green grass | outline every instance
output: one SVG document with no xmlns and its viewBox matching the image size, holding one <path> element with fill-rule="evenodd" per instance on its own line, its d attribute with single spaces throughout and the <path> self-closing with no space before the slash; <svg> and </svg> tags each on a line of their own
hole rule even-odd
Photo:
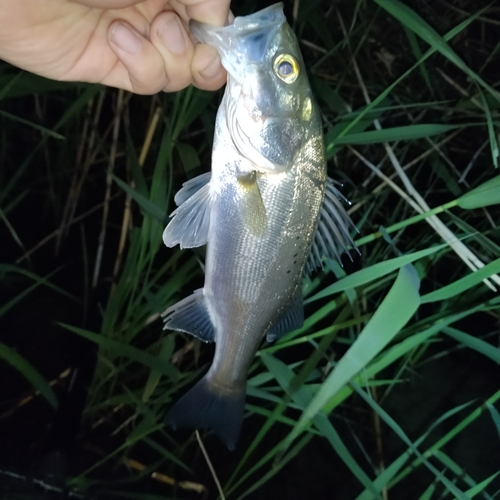
<svg viewBox="0 0 500 500">
<path fill-rule="evenodd" d="M 497 168 L 500 98 L 496 69 L 500 63 L 500 11 L 495 5 L 476 1 L 440 2 L 381 0 L 331 3 L 297 2 L 299 16 L 290 20 L 299 38 L 324 120 L 329 174 L 343 183 L 342 191 L 351 202 L 350 213 L 358 228 L 357 242 L 362 256 L 353 263 L 326 262 L 325 270 L 303 284 L 307 312 L 304 326 L 272 344 L 264 343 L 250 371 L 246 415 L 241 443 L 234 454 L 227 453 L 210 433 L 202 436 L 227 499 L 284 497 L 318 497 L 327 490 L 335 499 L 405 499 L 498 498 L 500 426 L 500 352 L 498 346 L 500 299 L 500 173 Z M 61 390 L 48 384 L 66 367 L 55 360 L 53 369 L 27 348 L 34 332 L 15 331 L 16 319 L 36 308 L 41 292 L 61 306 L 50 309 L 51 336 L 61 342 L 76 335 L 98 346 L 98 363 L 86 405 L 78 450 L 100 449 L 86 454 L 68 482 L 81 490 L 95 483 L 113 498 L 194 498 L 189 488 L 204 488 L 216 499 L 215 488 L 193 433 L 177 433 L 161 425 L 166 408 L 207 370 L 212 350 L 185 335 L 162 330 L 161 311 L 203 284 L 203 251 L 165 249 L 161 233 L 174 206 L 173 195 L 184 181 L 208 169 L 215 116 L 221 94 L 189 89 L 177 94 L 139 97 L 92 85 L 52 82 L 0 65 L 0 238 L 2 242 L 0 325 L 11 341 L 0 344 L 0 356 L 11 366 L 8 376 L 19 377 L 19 392 L 4 405 L 14 419 L 17 402 L 35 390 L 54 407 Z M 155 471 L 171 478 L 170 483 L 148 477 Z M 414 392 L 424 390 L 424 403 L 415 403 Z M 239 12 L 251 12 L 255 5 L 247 1 Z M 146 468 L 123 465 L 140 461 Z"/>
</svg>

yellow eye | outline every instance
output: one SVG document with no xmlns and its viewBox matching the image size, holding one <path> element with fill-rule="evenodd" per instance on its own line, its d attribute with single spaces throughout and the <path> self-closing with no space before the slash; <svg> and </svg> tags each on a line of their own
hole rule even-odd
<svg viewBox="0 0 500 500">
<path fill-rule="evenodd" d="M 298 77 L 300 73 L 300 67 L 298 62 L 296 58 L 289 54 L 281 54 L 276 57 L 273 67 L 275 73 L 280 79 L 289 84 L 294 82 Z"/>
</svg>

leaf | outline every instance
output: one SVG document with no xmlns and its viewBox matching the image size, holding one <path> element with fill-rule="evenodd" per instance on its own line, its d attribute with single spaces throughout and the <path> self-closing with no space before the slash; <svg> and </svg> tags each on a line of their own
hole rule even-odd
<svg viewBox="0 0 500 500">
<path fill-rule="evenodd" d="M 362 485 L 378 498 L 381 498 L 379 494 L 374 487 L 370 479 L 356 461 L 342 441 L 340 436 L 326 416 L 321 413 L 317 413 L 312 419 L 315 426 L 330 443 L 345 464 L 358 479 Z M 266 354 L 262 354 L 262 360 L 268 369 L 275 377 L 286 392 L 290 392 L 290 386 L 295 374 L 286 364 L 270 355 Z M 311 402 L 312 397 L 310 392 L 305 386 L 301 386 L 290 394 L 293 400 L 302 410 L 306 409 Z"/>
<path fill-rule="evenodd" d="M 500 258 L 456 281 L 433 292 L 423 295 L 421 299 L 422 303 L 429 303 L 448 299 L 460 294 L 476 285 L 480 283 L 494 274 L 500 272 Z"/>
<path fill-rule="evenodd" d="M 0 89 L 2 89 L 1 97 L 6 99 L 14 97 L 21 97 L 28 96 L 30 97 L 34 94 L 39 94 L 47 92 L 61 92 L 66 90 L 83 89 L 91 84 L 72 82 L 62 82 L 49 79 L 24 71 L 20 71 L 14 75 L 10 73 L 0 76 Z M 15 77 L 15 85 L 10 84 Z M 4 92 L 5 87 L 7 87 L 7 91 Z"/>
<path fill-rule="evenodd" d="M 40 125 L 7 112 L 0 109 L 0 115 L 6 118 L 20 123 L 29 127 L 31 127 L 39 131 L 44 135 L 60 140 L 65 140 L 65 137 L 58 133 L 54 131 Z"/>
<path fill-rule="evenodd" d="M 82 112 L 82 110 L 94 96 L 101 92 L 104 92 L 103 87 L 97 84 L 87 84 L 78 87 L 84 90 L 78 97 L 66 110 L 63 116 L 61 117 L 53 128 L 53 130 L 57 130 L 70 121 L 70 119 Z M 74 86 L 74 83 L 69 84 Z"/>
<path fill-rule="evenodd" d="M 23 71 L 19 71 L 16 75 L 4 75 L 0 76 L 0 101 L 7 95 L 10 90 L 19 86 L 19 82 L 23 74 Z M 8 78 L 8 81 L 5 79 Z"/>
<path fill-rule="evenodd" d="M 352 144 L 358 145 L 361 144 L 368 144 L 399 141 L 402 140 L 414 140 L 445 133 L 458 128 L 466 127 L 466 124 L 456 125 L 434 124 L 419 124 L 413 125 L 381 129 L 383 130 L 373 130 L 360 133 L 347 134 L 341 137 L 335 139 L 335 145 Z"/>
<path fill-rule="evenodd" d="M 54 392 L 50 386 L 36 369 L 25 359 L 15 351 L 4 344 L 0 342 L 0 358 L 2 358 L 22 374 L 33 386 L 49 403 L 56 410 L 58 406 L 58 401 Z"/>
<path fill-rule="evenodd" d="M 377 490 L 377 491 L 381 491 L 384 486 L 387 486 L 392 479 L 404 465 L 412 455 L 411 448 L 403 453 L 382 471 L 376 478 L 373 483 Z M 425 433 L 418 438 L 415 442 L 415 446 L 420 446 L 431 433 L 434 430 L 440 425 L 447 420 L 471 405 L 472 401 L 451 409 L 442 415 L 429 426 Z M 371 500 L 371 494 L 368 490 L 364 490 L 355 500 Z M 419 500 L 427 497 L 421 496 Z"/>
<path fill-rule="evenodd" d="M 195 149 L 190 145 L 186 143 L 179 142 L 176 144 L 176 148 L 184 168 L 185 172 L 187 173 L 199 166 L 201 163 L 198 155 Z"/>
<path fill-rule="evenodd" d="M 405 27 L 404 26 L 405 33 L 407 37 L 413 52 L 417 61 L 422 58 L 422 53 L 416 36 L 414 32 Z M 424 63 L 422 63 L 419 69 L 426 84 L 431 94 L 434 95 L 435 91 L 431 82 L 428 72 Z"/>
<path fill-rule="evenodd" d="M 156 370 L 151 369 L 148 378 L 145 385 L 142 397 L 142 401 L 145 402 L 149 401 L 157 386 L 161 378 L 162 373 Z M 162 360 L 166 364 L 170 363 L 175 344 L 174 336 L 168 335 L 162 339 L 160 352 L 158 356 L 159 360 Z"/>
<path fill-rule="evenodd" d="M 490 145 L 491 153 L 493 161 L 495 168 L 498 168 L 498 164 L 499 150 L 497 139 L 493 122 L 490 108 L 487 100 L 482 92 L 480 94 L 487 120 L 488 133 Z"/>
<path fill-rule="evenodd" d="M 419 498 L 419 500 L 432 500 L 432 498 L 436 488 L 436 483 L 434 480 L 434 482 L 429 485 L 429 486 Z"/>
<path fill-rule="evenodd" d="M 454 427 L 436 442 L 432 444 L 428 450 L 424 454 L 425 457 L 429 457 L 433 455 L 436 450 L 440 450 L 448 443 L 463 432 L 465 428 L 469 426 L 473 422 L 484 413 L 485 409 L 484 405 L 481 405 L 473 411 L 462 420 Z M 392 483 L 392 485 L 396 484 L 409 474 L 414 472 L 415 468 L 420 462 L 419 457 L 411 463 L 408 466 L 400 475 L 396 477 Z M 493 404 L 500 399 L 500 389 L 485 402 L 485 405 Z"/>
<path fill-rule="evenodd" d="M 448 244 L 443 244 L 437 246 L 392 259 L 381 262 L 351 274 L 324 289 L 306 300 L 305 303 L 309 303 L 313 301 L 339 292 L 358 287 L 375 280 L 381 278 L 406 265 L 444 249 Z"/>
<path fill-rule="evenodd" d="M 110 350 L 116 354 L 125 356 L 132 360 L 142 364 L 155 371 L 159 372 L 171 379 L 177 380 L 179 377 L 179 372 L 172 364 L 168 363 L 161 359 L 141 350 L 129 345 L 111 338 L 69 325 L 62 323 L 57 323 L 62 327 L 87 339 L 98 344 L 102 347 Z"/>
<path fill-rule="evenodd" d="M 387 425 L 411 450 L 418 458 L 447 488 L 453 494 L 456 499 L 464 500 L 468 500 L 468 497 L 460 490 L 440 471 L 431 463 L 426 458 L 418 449 L 416 445 L 411 441 L 398 423 L 374 400 L 360 388 L 356 384 L 352 384 L 357 393 L 378 415 Z"/>
<path fill-rule="evenodd" d="M 431 48 L 411 67 L 399 77 L 368 105 L 362 109 L 360 113 L 355 116 L 353 120 L 346 125 L 340 124 L 337 125 L 327 132 L 325 139 L 327 158 L 331 158 L 337 150 L 335 143 L 337 139 L 347 134 L 351 130 L 358 130 L 358 126 L 363 130 L 371 123 L 376 116 L 370 120 L 360 124 L 369 112 L 380 111 L 375 108 L 379 106 L 384 106 L 384 101 L 388 99 L 389 94 L 393 91 L 396 86 L 408 76 L 436 51 L 436 48 Z M 481 15 L 486 9 L 486 7 L 479 10 L 447 33 L 443 38 L 445 42 L 462 32 L 465 28 Z M 389 4 L 385 3 L 390 6 L 390 1 Z"/>
<path fill-rule="evenodd" d="M 500 349 L 488 343 L 483 340 L 468 334 L 452 327 L 447 326 L 442 329 L 443 333 L 448 335 L 465 346 L 474 350 L 488 357 L 500 365 Z"/>
<path fill-rule="evenodd" d="M 379 5 L 397 19 L 405 26 L 413 31 L 436 50 L 448 59 L 469 76 L 490 92 L 494 96 L 499 100 L 499 94 L 478 75 L 468 67 L 462 59 L 456 54 L 443 37 L 436 32 L 432 27 L 410 8 L 398 0 L 373 0 Z"/>
<path fill-rule="evenodd" d="M 494 423 L 497 430 L 498 436 L 500 439 L 500 414 L 498 410 L 490 403 L 486 403 L 486 405 L 490 413 L 492 419 Z"/>
<path fill-rule="evenodd" d="M 480 493 L 484 491 L 487 486 L 496 478 L 497 478 L 500 473 L 500 471 L 493 474 L 489 477 L 479 483 L 465 492 L 468 498 L 472 499 L 473 498 Z"/>
<path fill-rule="evenodd" d="M 297 436 L 304 430 L 311 420 L 328 402 L 332 398 L 392 340 L 418 309 L 420 303 L 419 290 L 420 284 L 416 270 L 412 265 L 408 264 L 400 269 L 398 276 L 394 284 L 359 336 L 338 363 L 335 368 L 322 385 L 292 431 L 285 440 L 283 446 L 285 450 Z"/>
<path fill-rule="evenodd" d="M 127 193 L 135 200 L 144 211 L 153 217 L 160 222 L 165 223 L 165 212 L 159 207 L 130 186 L 113 174 L 112 175 L 113 180 Z"/>
<path fill-rule="evenodd" d="M 496 204 L 500 204 L 500 176 L 497 176 L 484 183 L 460 197 L 457 201 L 459 206 L 464 209 L 474 209 Z"/>
<path fill-rule="evenodd" d="M 373 125 L 373 121 L 381 116 L 386 108 L 392 103 L 387 97 L 388 93 L 379 97 L 369 105 L 360 109 L 357 113 L 350 114 L 342 117 L 342 121 L 338 123 L 328 130 L 324 138 L 326 150 L 327 158 L 331 158 L 339 149 L 338 142 L 351 130 L 351 136 L 361 132 Z"/>
<path fill-rule="evenodd" d="M 340 115 L 341 115 L 351 112 L 350 107 L 347 103 L 341 96 L 338 91 L 334 90 L 331 86 L 321 79 L 314 76 L 314 73 L 310 78 L 310 82 L 315 96 L 322 100 L 332 111 Z"/>
<path fill-rule="evenodd" d="M 0 306 L 0 316 L 4 315 L 7 311 L 16 305 L 20 301 L 39 286 L 43 285 L 75 301 L 79 300 L 72 295 L 60 288 L 50 282 L 49 279 L 63 268 L 61 267 L 53 271 L 46 277 L 42 278 L 31 272 L 19 267 L 13 265 L 0 263 L 0 273 L 14 273 L 22 275 L 34 280 L 34 284 L 26 288 L 21 292 L 9 301 Z"/>
</svg>

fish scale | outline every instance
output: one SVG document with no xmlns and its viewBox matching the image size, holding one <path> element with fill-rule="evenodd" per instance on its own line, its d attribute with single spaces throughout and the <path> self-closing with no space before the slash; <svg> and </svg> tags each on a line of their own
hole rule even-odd
<svg viewBox="0 0 500 500">
<path fill-rule="evenodd" d="M 274 340 L 303 324 L 303 305 L 300 288 L 305 266 L 309 271 L 321 265 L 322 256 L 333 258 L 353 244 L 349 233 L 350 219 L 337 201 L 338 193 L 327 177 L 320 113 L 312 95 L 297 41 L 283 14 L 281 3 L 248 16 L 235 18 L 234 24 L 221 28 L 194 23 L 191 28 L 199 40 L 215 46 L 228 73 L 228 83 L 217 114 L 212 159 L 212 173 L 187 182 L 175 197 L 179 205 L 164 233 L 165 245 L 191 248 L 207 243 L 204 288 L 164 311 L 165 328 L 190 333 L 206 341 L 216 341 L 215 355 L 208 373 L 167 413 L 166 422 L 175 427 L 209 427 L 233 450 L 238 438 L 242 422 L 248 369 L 263 338 Z M 327 188 L 330 201 L 324 206 Z"/>
</svg>

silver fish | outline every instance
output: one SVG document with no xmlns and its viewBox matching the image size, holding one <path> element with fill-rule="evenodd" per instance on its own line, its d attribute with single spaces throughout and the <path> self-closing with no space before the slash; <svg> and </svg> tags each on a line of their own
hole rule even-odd
<svg viewBox="0 0 500 500">
<path fill-rule="evenodd" d="M 206 342 L 216 342 L 215 356 L 208 372 L 202 380 L 177 403 L 167 415 L 166 422 L 174 427 L 211 428 L 230 449 L 234 449 L 242 425 L 245 397 L 247 372 L 264 335 L 270 342 L 303 324 L 303 306 L 300 286 L 304 272 L 309 273 L 322 264 L 322 257 L 336 258 L 353 243 L 349 231 L 351 223 L 339 200 L 341 196 L 327 175 L 320 113 L 312 95 L 298 43 L 283 14 L 283 4 L 279 3 L 251 15 L 236 18 L 233 24 L 222 28 L 192 22 L 192 30 L 200 41 L 215 46 L 228 73 L 228 82 L 217 116 L 212 158 L 212 171 L 186 182 L 175 198 L 177 207 L 163 237 L 166 245 L 190 248 L 207 244 L 204 287 L 165 311 L 165 328 L 189 333 Z"/>
</svg>

